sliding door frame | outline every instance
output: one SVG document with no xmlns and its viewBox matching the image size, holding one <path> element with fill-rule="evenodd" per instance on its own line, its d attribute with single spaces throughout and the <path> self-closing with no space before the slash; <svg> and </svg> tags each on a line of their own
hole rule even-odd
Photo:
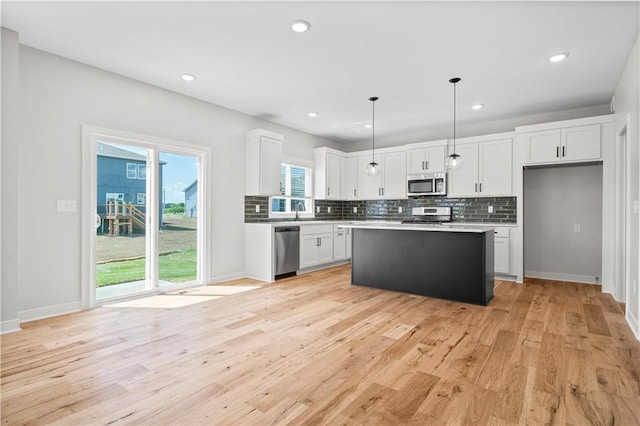
<svg viewBox="0 0 640 426">
<path fill-rule="evenodd" d="M 96 234 L 95 230 L 97 197 L 97 141 L 132 145 L 149 149 L 153 154 L 149 162 L 151 170 L 147 170 L 148 175 L 153 174 L 153 179 L 147 180 L 147 207 L 149 211 L 147 218 L 148 229 L 152 230 L 147 241 L 147 258 L 153 258 L 154 262 L 146 262 L 147 276 L 153 284 L 153 288 L 142 294 L 152 294 L 161 292 L 158 287 L 159 282 L 157 257 L 158 249 L 158 226 L 155 222 L 159 215 L 159 153 L 164 152 L 197 157 L 199 162 L 197 201 L 198 205 L 197 228 L 197 261 L 198 269 L 196 282 L 191 282 L 183 285 L 177 284 L 169 289 L 206 284 L 211 269 L 210 260 L 211 249 L 209 230 L 210 201 L 208 196 L 209 168 L 211 149 L 205 146 L 118 130 L 99 127 L 83 124 L 82 129 L 82 224 L 81 295 L 83 310 L 101 304 L 109 300 L 96 300 L 96 270 L 95 266 L 96 254 Z"/>
</svg>

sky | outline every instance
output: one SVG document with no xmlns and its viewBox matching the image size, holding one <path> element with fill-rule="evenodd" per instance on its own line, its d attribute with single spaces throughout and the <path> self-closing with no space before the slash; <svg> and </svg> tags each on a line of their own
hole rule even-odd
<svg viewBox="0 0 640 426">
<path fill-rule="evenodd" d="M 180 203 L 185 201 L 183 190 L 190 185 L 196 180 L 198 170 L 197 161 L 197 157 L 193 157 L 164 153 L 160 152 L 160 160 L 166 162 L 163 168 L 163 179 L 164 203 Z"/>
</svg>

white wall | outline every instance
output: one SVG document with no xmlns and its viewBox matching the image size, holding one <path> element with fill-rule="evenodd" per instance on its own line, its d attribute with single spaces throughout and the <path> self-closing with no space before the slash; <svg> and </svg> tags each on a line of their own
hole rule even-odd
<svg viewBox="0 0 640 426">
<path fill-rule="evenodd" d="M 2 141 L 1 174 L 1 186 L 2 199 L 0 205 L 2 221 L 1 226 L 1 244 L 2 266 L 0 270 L 1 280 L 1 332 L 18 329 L 17 282 L 17 243 L 18 239 L 17 228 L 17 178 L 18 164 L 17 160 L 18 142 L 18 54 L 17 33 L 2 28 L 2 80 L 2 128 L 1 133 Z"/>
<path fill-rule="evenodd" d="M 639 64 L 640 50 L 640 36 L 631 52 L 624 70 L 615 90 L 615 103 L 616 107 L 615 116 L 616 134 L 621 130 L 629 117 L 627 132 L 627 142 L 629 150 L 630 170 L 630 197 L 627 201 L 631 222 L 628 234 L 630 246 L 630 251 L 627 255 L 630 274 L 626 287 L 631 289 L 626 306 L 626 317 L 636 336 L 640 339 L 640 330 L 638 323 L 640 316 L 640 293 L 639 289 L 640 281 L 640 225 L 637 204 L 640 197 L 640 138 L 639 134 L 640 118 L 640 92 L 639 88 L 640 82 L 640 68 Z M 633 208 L 635 202 L 636 208 Z"/>
<path fill-rule="evenodd" d="M 56 199 L 81 200 L 81 181 L 82 123 L 208 146 L 212 149 L 212 179 L 210 183 L 212 203 L 211 239 L 212 243 L 212 281 L 244 276 L 244 215 L 245 131 L 258 127 L 284 134 L 283 154 L 312 160 L 312 148 L 319 146 L 336 146 L 330 141 L 315 137 L 253 117 L 120 76 L 22 45 L 17 46 L 14 39 L 13 48 L 19 51 L 19 72 L 20 124 L 18 137 L 5 140 L 3 160 L 11 163 L 7 169 L 3 168 L 3 244 L 13 241 L 5 232 L 11 227 L 17 231 L 17 248 L 3 247 L 3 274 L 2 303 L 16 307 L 20 320 L 32 319 L 79 308 L 81 296 L 81 219 L 78 213 L 56 213 Z M 15 58 L 6 55 L 3 43 L 3 67 L 15 65 Z M 12 268 L 10 254 L 15 252 L 17 257 Z M 14 319 L 9 313 L 3 317 L 3 322 Z M 13 98 L 10 106 L 16 106 Z"/>
<path fill-rule="evenodd" d="M 578 166 L 525 169 L 524 174 L 523 204 L 524 214 L 524 254 L 525 276 L 579 282 L 594 283 L 602 278 L 602 165 L 584 165 Z M 577 223 L 580 227 L 580 232 L 575 232 L 574 227 Z"/>
</svg>

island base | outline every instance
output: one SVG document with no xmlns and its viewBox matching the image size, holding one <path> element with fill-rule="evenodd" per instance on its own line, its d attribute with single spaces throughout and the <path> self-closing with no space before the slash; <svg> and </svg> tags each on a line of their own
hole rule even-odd
<svg viewBox="0 0 640 426">
<path fill-rule="evenodd" d="M 490 231 L 480 233 L 450 232 L 436 232 L 405 230 L 368 229 L 354 228 L 352 234 L 352 284 L 392 290 L 486 306 L 493 297 L 494 283 L 494 233 Z"/>
</svg>

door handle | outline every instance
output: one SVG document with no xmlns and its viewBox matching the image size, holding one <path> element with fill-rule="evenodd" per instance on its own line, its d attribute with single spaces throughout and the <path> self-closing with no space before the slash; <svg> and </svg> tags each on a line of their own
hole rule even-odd
<svg viewBox="0 0 640 426">
<path fill-rule="evenodd" d="M 562 157 L 565 157 L 565 146 L 563 146 L 562 149 Z"/>
<path fill-rule="evenodd" d="M 482 192 L 482 183 L 479 183 L 479 192 Z"/>
<path fill-rule="evenodd" d="M 422 170 L 425 170 L 425 163 L 426 162 L 422 161 Z"/>
<path fill-rule="evenodd" d="M 425 161 L 425 169 L 428 170 L 428 161 Z"/>
<path fill-rule="evenodd" d="M 478 192 L 478 185 L 479 184 L 475 183 L 475 187 L 474 192 Z"/>
<path fill-rule="evenodd" d="M 355 189 L 353 190 L 354 196 L 357 196 L 357 192 L 356 191 L 358 190 Z"/>
<path fill-rule="evenodd" d="M 320 239 L 318 238 L 316 238 L 316 246 L 319 246 L 319 243 Z"/>
<path fill-rule="evenodd" d="M 328 186 L 327 191 L 327 195 L 330 195 L 330 189 Z"/>
<path fill-rule="evenodd" d="M 556 147 L 556 157 L 559 158 L 559 147 Z"/>
</svg>

